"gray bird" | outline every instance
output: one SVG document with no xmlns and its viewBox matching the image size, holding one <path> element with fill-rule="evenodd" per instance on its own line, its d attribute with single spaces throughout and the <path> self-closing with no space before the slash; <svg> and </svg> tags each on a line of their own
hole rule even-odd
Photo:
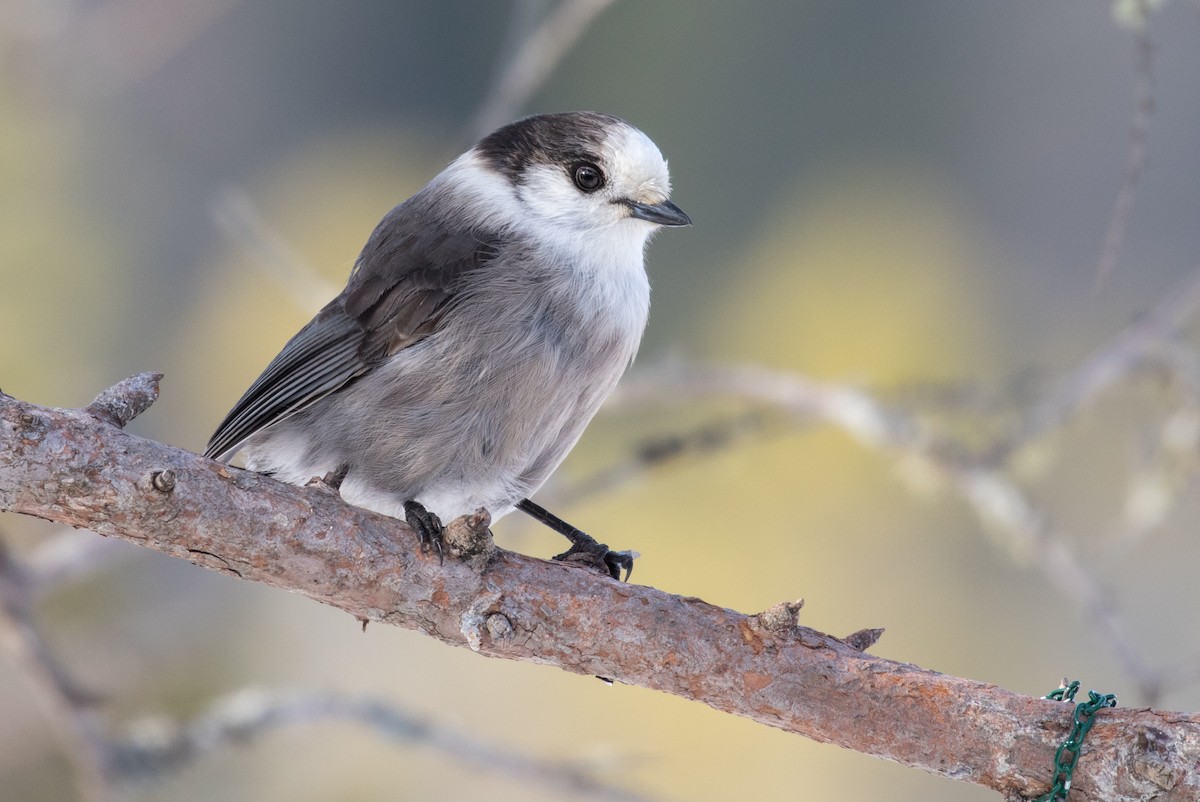
<svg viewBox="0 0 1200 802">
<path fill-rule="evenodd" d="M 208 444 L 205 455 L 226 461 L 242 450 L 247 468 L 299 485 L 326 475 L 349 503 L 408 520 L 427 545 L 441 546 L 442 523 L 484 507 L 495 520 L 518 507 L 571 539 L 571 549 L 557 558 L 585 559 L 617 576 L 632 567 L 632 553 L 612 551 L 528 500 L 566 456 L 636 354 L 648 316 L 649 286 L 642 257 L 646 244 L 659 226 L 689 226 L 690 218 L 671 201 L 667 163 L 648 136 L 619 118 L 597 113 L 575 112 L 530 116 L 498 129 L 454 161 L 411 198 L 392 209 L 369 236 L 343 291 L 294 336 L 231 410 Z"/>
</svg>

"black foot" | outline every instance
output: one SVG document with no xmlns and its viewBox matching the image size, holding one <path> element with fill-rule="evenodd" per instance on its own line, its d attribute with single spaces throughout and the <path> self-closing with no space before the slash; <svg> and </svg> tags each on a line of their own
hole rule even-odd
<svg viewBox="0 0 1200 802">
<path fill-rule="evenodd" d="M 628 581 L 631 574 L 636 553 L 628 550 L 618 552 L 611 550 L 608 546 L 589 537 L 585 540 L 575 540 L 568 551 L 553 557 L 556 561 L 576 562 L 597 570 L 605 572 L 614 579 L 621 581 Z M 622 580 L 622 570 L 625 576 Z"/>
<path fill-rule="evenodd" d="M 439 563 L 444 563 L 444 527 L 438 516 L 430 512 L 421 504 L 415 501 L 407 501 L 404 505 L 406 520 L 409 525 L 418 535 L 423 551 L 427 552 L 431 549 L 435 549 L 439 558 Z"/>
<path fill-rule="evenodd" d="M 613 551 L 606 545 L 598 542 L 593 538 L 528 499 L 524 499 L 517 503 L 516 507 L 569 539 L 573 545 L 568 551 L 554 557 L 554 560 L 576 562 L 609 574 L 613 579 L 621 580 L 621 571 L 625 573 L 624 581 L 628 581 L 637 553 L 630 551 Z"/>
</svg>

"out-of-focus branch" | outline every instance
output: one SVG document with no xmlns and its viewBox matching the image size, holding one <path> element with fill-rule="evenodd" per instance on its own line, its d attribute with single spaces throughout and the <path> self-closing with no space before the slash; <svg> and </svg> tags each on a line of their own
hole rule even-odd
<svg viewBox="0 0 1200 802">
<path fill-rule="evenodd" d="M 557 790 L 574 799 L 613 800 L 617 802 L 646 802 L 650 797 L 613 787 L 596 779 L 605 767 L 585 762 L 575 763 L 533 759 L 482 741 L 428 719 L 412 715 L 382 700 L 317 692 L 281 692 L 247 689 L 216 701 L 203 714 L 181 723 L 152 717 L 132 724 L 129 735 L 113 744 L 113 774 L 126 782 L 161 778 L 220 749 L 235 747 L 283 728 L 343 721 L 365 727 L 381 737 L 408 745 L 430 747 L 482 772 L 506 775 L 523 782 Z"/>
<path fill-rule="evenodd" d="M 297 488 L 128 434 L 83 411 L 49 409 L 0 396 L 0 509 L 45 518 L 125 539 L 234 576 L 292 590 L 367 619 L 415 629 L 444 642 L 495 657 L 536 662 L 678 695 L 779 728 L 1025 798 L 1045 790 L 1053 751 L 1070 728 L 1070 707 L 867 655 L 830 636 L 796 625 L 794 607 L 752 616 L 649 588 L 623 584 L 577 567 L 525 557 L 491 547 L 477 549 L 474 561 L 456 559 L 454 543 L 486 542 L 486 515 L 460 519 L 451 525 L 456 533 L 445 565 L 419 549 L 416 535 L 402 522 L 346 505 L 326 488 Z M 1086 754 L 1072 791 L 1077 801 L 1190 800 L 1200 793 L 1200 715 L 1124 709 L 1104 712 L 1089 735 Z M 869 432 L 873 427 L 861 413 L 848 415 Z"/>
<path fill-rule="evenodd" d="M 1150 12 L 1148 0 L 1135 0 L 1141 20 L 1134 33 L 1135 61 L 1135 109 L 1129 134 L 1128 149 L 1120 187 L 1117 194 L 1106 230 L 1096 270 L 1095 283 L 1101 287 L 1115 270 L 1137 192 L 1137 187 L 1144 172 L 1147 161 L 1149 133 L 1154 110 L 1153 73 L 1152 66 L 1153 48 L 1146 28 Z"/>
<path fill-rule="evenodd" d="M 75 789 L 81 802 L 104 802 L 107 787 L 105 767 L 107 751 L 93 715 L 87 708 L 94 700 L 77 686 L 48 648 L 35 623 L 32 612 L 33 597 L 30 579 L 9 553 L 4 542 L 0 539 L 0 643 L 21 668 L 63 744 L 64 752 L 71 766 Z"/>
<path fill-rule="evenodd" d="M 1018 486 L 997 469 L 967 458 L 955 443 L 942 439 L 905 411 L 887 406 L 860 388 L 816 381 L 801 375 L 751 366 L 706 366 L 678 363 L 639 373 L 624 384 L 618 397 L 620 403 L 692 399 L 700 397 L 740 398 L 771 405 L 807 422 L 816 419 L 840 427 L 866 447 L 891 453 L 907 467 L 936 478 L 959 493 L 984 524 L 997 531 L 1023 555 L 1038 554 L 1036 565 L 1052 586 L 1083 611 L 1106 638 L 1147 699 L 1159 691 L 1159 675 L 1147 665 L 1092 573 L 1083 565 L 1062 536 L 1054 531 Z"/>
<path fill-rule="evenodd" d="M 285 292 L 290 294 L 296 306 L 307 313 L 316 312 L 339 293 L 340 288 L 322 277 L 308 265 L 283 237 L 265 221 L 257 206 L 243 190 L 230 186 L 223 189 L 213 200 L 210 207 L 211 216 L 219 231 L 232 243 L 248 250 L 253 265 L 259 268 Z"/>
<path fill-rule="evenodd" d="M 751 413 L 733 418 L 709 422 L 683 432 L 648 437 L 634 447 L 630 455 L 581 480 L 558 486 L 551 491 L 555 504 L 568 506 L 586 499 L 609 493 L 615 489 L 669 463 L 692 459 L 698 459 L 715 452 L 727 450 L 756 438 L 762 438 L 779 433 L 780 426 L 770 426 L 761 414 Z"/>
<path fill-rule="evenodd" d="M 473 140 L 481 137 L 512 118 L 528 101 L 597 16 L 615 0 L 563 0 L 518 45 L 513 56 L 503 67 L 472 123 Z"/>
<path fill-rule="evenodd" d="M 63 531 L 45 538 L 22 562 L 22 571 L 28 580 L 28 591 L 35 600 L 43 599 L 71 581 L 84 577 L 93 576 L 102 570 L 113 566 L 139 552 L 135 549 L 125 547 L 118 541 L 94 537 L 91 533 L 77 531 L 64 527 Z"/>
<path fill-rule="evenodd" d="M 1001 458 L 1044 433 L 1059 426 L 1081 407 L 1093 401 L 1102 393 L 1131 374 L 1148 358 L 1160 350 L 1169 351 L 1171 340 L 1200 312 L 1200 266 L 1196 266 L 1181 286 L 1166 295 L 1146 314 L 1100 348 L 1091 356 L 1057 383 L 1055 390 L 1032 408 L 1024 417 L 1022 426 L 1014 436 L 1001 445 L 996 457 Z"/>
</svg>

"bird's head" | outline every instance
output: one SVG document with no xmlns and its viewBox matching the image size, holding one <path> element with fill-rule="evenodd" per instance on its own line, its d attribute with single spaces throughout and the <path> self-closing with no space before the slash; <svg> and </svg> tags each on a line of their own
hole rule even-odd
<svg viewBox="0 0 1200 802">
<path fill-rule="evenodd" d="M 612 236 L 642 244 L 659 226 L 685 226 L 691 223 L 689 216 L 669 200 L 670 182 L 667 164 L 657 147 L 643 132 L 617 117 L 589 112 L 572 112 L 532 116 L 510 123 L 484 138 L 469 154 L 478 166 L 503 178 L 511 189 L 512 212 L 525 230 L 551 238 L 583 236 Z"/>
</svg>

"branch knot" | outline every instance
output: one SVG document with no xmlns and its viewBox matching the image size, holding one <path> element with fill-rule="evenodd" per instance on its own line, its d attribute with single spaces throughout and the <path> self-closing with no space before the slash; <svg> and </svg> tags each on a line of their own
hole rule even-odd
<svg viewBox="0 0 1200 802">
<path fill-rule="evenodd" d="M 86 409 L 89 414 L 101 421 L 122 428 L 147 409 L 157 400 L 159 393 L 159 382 L 163 377 L 162 373 L 144 372 L 128 378 L 101 392 Z"/>
</svg>

